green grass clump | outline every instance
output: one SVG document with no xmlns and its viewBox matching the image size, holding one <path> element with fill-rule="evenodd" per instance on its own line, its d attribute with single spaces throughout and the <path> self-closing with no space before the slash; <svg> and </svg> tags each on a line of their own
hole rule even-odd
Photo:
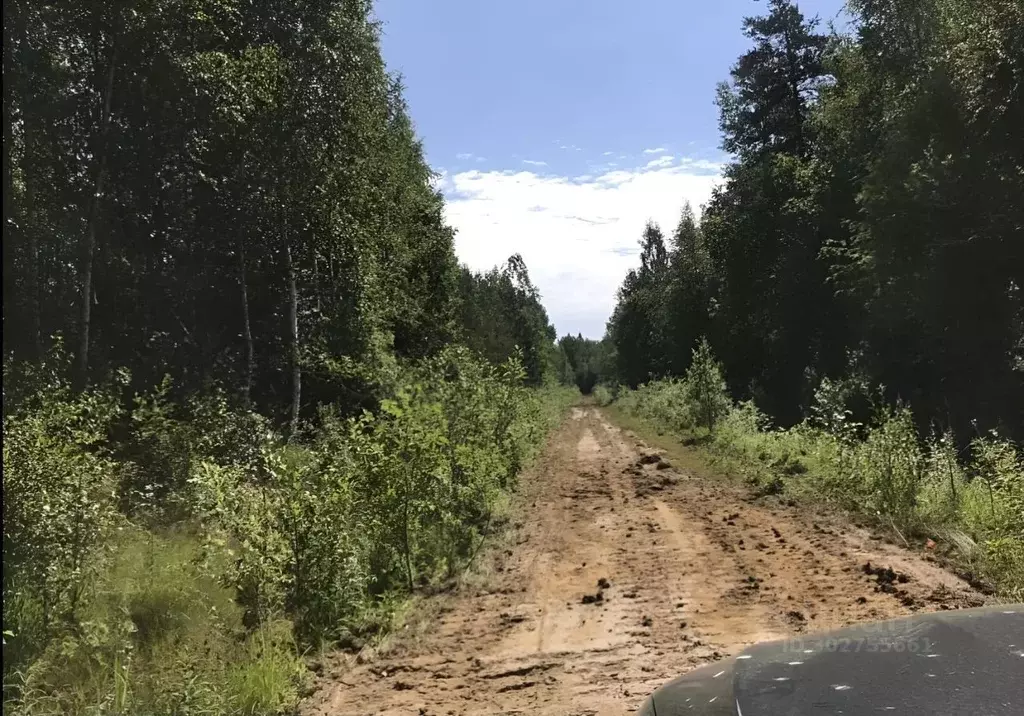
<svg viewBox="0 0 1024 716">
<path fill-rule="evenodd" d="M 201 543 L 186 532 L 159 536 L 138 530 L 122 532 L 112 552 L 110 569 L 97 583 L 94 597 L 82 611 L 79 621 L 52 639 L 40 655 L 28 665 L 7 675 L 5 712 L 28 715 L 87 714 L 276 714 L 295 703 L 305 682 L 305 667 L 300 660 L 288 621 L 270 622 L 251 632 L 243 627 L 241 609 L 235 604 L 232 592 L 218 583 L 201 561 Z"/>
</svg>

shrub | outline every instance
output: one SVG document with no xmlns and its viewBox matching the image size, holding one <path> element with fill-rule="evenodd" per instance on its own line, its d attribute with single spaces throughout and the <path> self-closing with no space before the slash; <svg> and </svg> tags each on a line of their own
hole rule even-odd
<svg viewBox="0 0 1024 716">
<path fill-rule="evenodd" d="M 168 375 L 152 392 L 135 396 L 128 439 L 119 446 L 117 456 L 124 461 L 124 479 L 121 489 L 123 509 L 131 516 L 151 523 L 162 524 L 189 518 L 189 498 L 187 485 L 197 463 L 204 460 L 221 465 L 239 467 L 256 473 L 263 470 L 264 447 L 276 438 L 266 418 L 253 412 L 232 407 L 224 391 L 217 388 L 206 394 L 192 396 L 181 405 L 171 400 L 172 381 Z"/>
<path fill-rule="evenodd" d="M 229 554 L 233 562 L 224 580 L 236 590 L 251 627 L 284 613 L 294 616 L 299 636 L 308 643 L 339 636 L 392 590 L 407 591 L 454 572 L 473 553 L 488 528 L 493 508 L 548 430 L 549 421 L 535 392 L 523 387 L 524 372 L 517 359 L 495 367 L 457 346 L 408 369 L 400 386 L 374 411 L 343 420 L 328 409 L 321 411 L 319 436 L 305 448 L 268 441 L 256 467 L 205 460 L 195 465 L 191 479 L 196 513 L 201 515 L 211 549 Z M 561 412 L 571 392 L 558 390 L 554 412 Z"/>
<path fill-rule="evenodd" d="M 596 401 L 599 406 L 606 406 L 611 404 L 614 399 L 613 392 L 605 385 L 601 384 L 594 387 L 593 394 Z"/>
<path fill-rule="evenodd" d="M 305 444 L 286 444 L 261 415 L 233 408 L 224 393 L 217 390 L 176 403 L 169 378 L 149 394 L 137 396 L 130 414 L 121 409 L 115 386 L 75 394 L 56 371 L 36 370 L 32 391 L 20 384 L 4 421 L 4 505 L 5 707 L 18 714 L 99 713 L 270 714 L 294 705 L 302 680 L 299 647 L 358 633 L 365 625 L 387 623 L 387 611 L 412 589 L 456 572 L 477 549 L 498 506 L 555 421 L 580 394 L 574 389 L 525 389 L 523 366 L 516 356 L 498 367 L 457 346 L 395 372 L 390 390 L 371 411 L 345 418 L 324 406 Z"/>
<path fill-rule="evenodd" d="M 871 429 L 865 442 L 859 445 L 857 467 L 871 508 L 902 526 L 909 526 L 914 518 L 918 491 L 924 474 L 925 460 L 919 445 L 917 432 L 911 411 L 905 408 L 884 411 Z"/>
<path fill-rule="evenodd" d="M 710 345 L 706 339 L 702 339 L 694 350 L 691 364 L 687 371 L 684 383 L 684 394 L 692 422 L 710 432 L 714 430 L 716 423 L 729 412 L 731 404 L 720 365 L 714 357 Z"/>
<path fill-rule="evenodd" d="M 110 458 L 105 444 L 112 424 L 120 412 L 114 390 L 107 387 L 75 394 L 66 382 L 53 376 L 4 417 L 3 466 L 4 577 L 5 631 L 13 631 L 3 655 L 16 663 L 33 652 L 50 635 L 75 619 L 104 563 L 106 541 L 118 522 L 116 503 L 117 466 Z"/>
</svg>

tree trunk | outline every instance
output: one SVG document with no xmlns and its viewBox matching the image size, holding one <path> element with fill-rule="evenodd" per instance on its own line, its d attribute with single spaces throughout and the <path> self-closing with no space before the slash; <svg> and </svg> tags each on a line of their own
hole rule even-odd
<svg viewBox="0 0 1024 716">
<path fill-rule="evenodd" d="M 41 317 L 41 293 L 39 240 L 34 227 L 25 226 L 21 229 L 28 232 L 30 255 L 29 283 L 28 290 L 30 294 L 30 327 L 32 346 L 32 358 L 37 361 L 43 360 Z"/>
<path fill-rule="evenodd" d="M 8 325 L 6 319 L 15 316 L 16 283 L 15 260 L 15 233 L 18 222 L 15 209 L 14 196 L 13 167 L 11 154 L 14 143 L 14 126 L 13 29 L 14 18 L 9 3 L 5 1 L 3 5 L 3 124 L 2 185 L 2 218 L 3 222 L 2 235 L 4 346 L 6 354 L 9 344 L 15 344 L 7 332 L 13 328 Z"/>
<path fill-rule="evenodd" d="M 804 156 L 803 104 L 800 92 L 795 53 L 792 46 L 792 39 L 788 29 L 784 35 L 786 57 L 788 68 L 787 77 L 790 88 L 792 104 L 792 110 L 794 114 L 797 147 L 799 155 Z"/>
<path fill-rule="evenodd" d="M 101 198 L 105 187 L 107 150 L 106 141 L 109 128 L 112 93 L 116 62 L 116 51 L 111 57 L 107 74 L 99 132 L 96 147 L 97 170 L 83 250 L 81 288 L 80 294 L 81 306 L 78 363 L 79 384 L 84 387 L 88 381 L 91 317 L 93 267 Z"/>
<path fill-rule="evenodd" d="M 322 313 L 321 287 L 319 272 L 319 264 L 317 252 L 314 249 L 313 254 L 314 287 L 316 297 L 317 320 L 321 317 Z"/>
<path fill-rule="evenodd" d="M 35 194 L 36 180 L 29 176 L 25 176 L 23 183 L 24 196 L 20 216 L 14 217 L 21 237 L 27 238 L 29 251 L 28 282 L 26 290 L 29 296 L 29 327 L 31 346 L 31 358 L 36 361 L 43 360 L 42 333 L 42 325 L 43 281 L 41 277 L 40 248 L 38 230 L 32 213 L 36 207 Z M 23 138 L 26 156 L 35 142 L 35 122 L 28 118 L 23 117 Z"/>
<path fill-rule="evenodd" d="M 289 433 L 289 438 L 293 439 L 297 436 L 301 403 L 301 376 L 300 353 L 298 318 L 298 296 L 296 274 L 293 262 L 290 245 L 284 236 L 289 289 L 289 315 L 291 346 L 292 383 L 292 406 Z"/>
<path fill-rule="evenodd" d="M 240 243 L 239 255 L 240 281 L 243 317 L 243 334 L 245 342 L 245 380 L 243 390 L 243 403 L 247 410 L 251 408 L 251 393 L 254 370 L 254 348 L 251 328 L 249 304 L 247 285 L 246 255 L 244 239 Z"/>
</svg>

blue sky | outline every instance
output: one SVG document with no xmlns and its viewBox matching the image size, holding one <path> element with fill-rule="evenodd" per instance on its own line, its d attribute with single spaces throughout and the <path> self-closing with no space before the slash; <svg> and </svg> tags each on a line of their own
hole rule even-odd
<svg viewBox="0 0 1024 716">
<path fill-rule="evenodd" d="M 447 218 L 457 230 L 456 249 L 460 259 L 475 269 L 487 269 L 516 252 L 522 254 L 558 332 L 601 338 L 624 272 L 638 263 L 636 245 L 646 219 L 656 220 L 668 234 L 687 199 L 697 207 L 706 201 L 728 158 L 720 152 L 714 90 L 749 43 L 742 33 L 742 17 L 765 12 L 766 3 L 747 0 L 638 0 L 634 2 L 545 0 L 377 0 L 377 15 L 383 23 L 383 53 L 390 69 L 404 74 L 411 113 L 431 164 L 448 199 Z M 806 0 L 798 4 L 806 15 L 818 15 L 824 23 L 840 13 L 841 0 Z"/>
</svg>

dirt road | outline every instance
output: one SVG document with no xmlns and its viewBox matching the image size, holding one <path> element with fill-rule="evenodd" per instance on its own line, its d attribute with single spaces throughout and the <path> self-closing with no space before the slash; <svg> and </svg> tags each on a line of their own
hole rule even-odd
<svg viewBox="0 0 1024 716">
<path fill-rule="evenodd" d="M 483 585 L 436 598 L 418 625 L 383 654 L 368 658 L 339 657 L 324 668 L 317 693 L 305 705 L 306 714 L 630 714 L 654 688 L 680 673 L 732 654 L 754 642 L 923 610 L 977 605 L 983 601 L 968 585 L 924 558 L 888 545 L 866 532 L 783 503 L 755 501 L 742 487 L 678 470 L 612 424 L 595 408 L 578 408 L 553 437 L 544 455 L 524 478 L 514 531 L 508 537 L 508 548 L 494 549 L 492 571 Z"/>
</svg>

